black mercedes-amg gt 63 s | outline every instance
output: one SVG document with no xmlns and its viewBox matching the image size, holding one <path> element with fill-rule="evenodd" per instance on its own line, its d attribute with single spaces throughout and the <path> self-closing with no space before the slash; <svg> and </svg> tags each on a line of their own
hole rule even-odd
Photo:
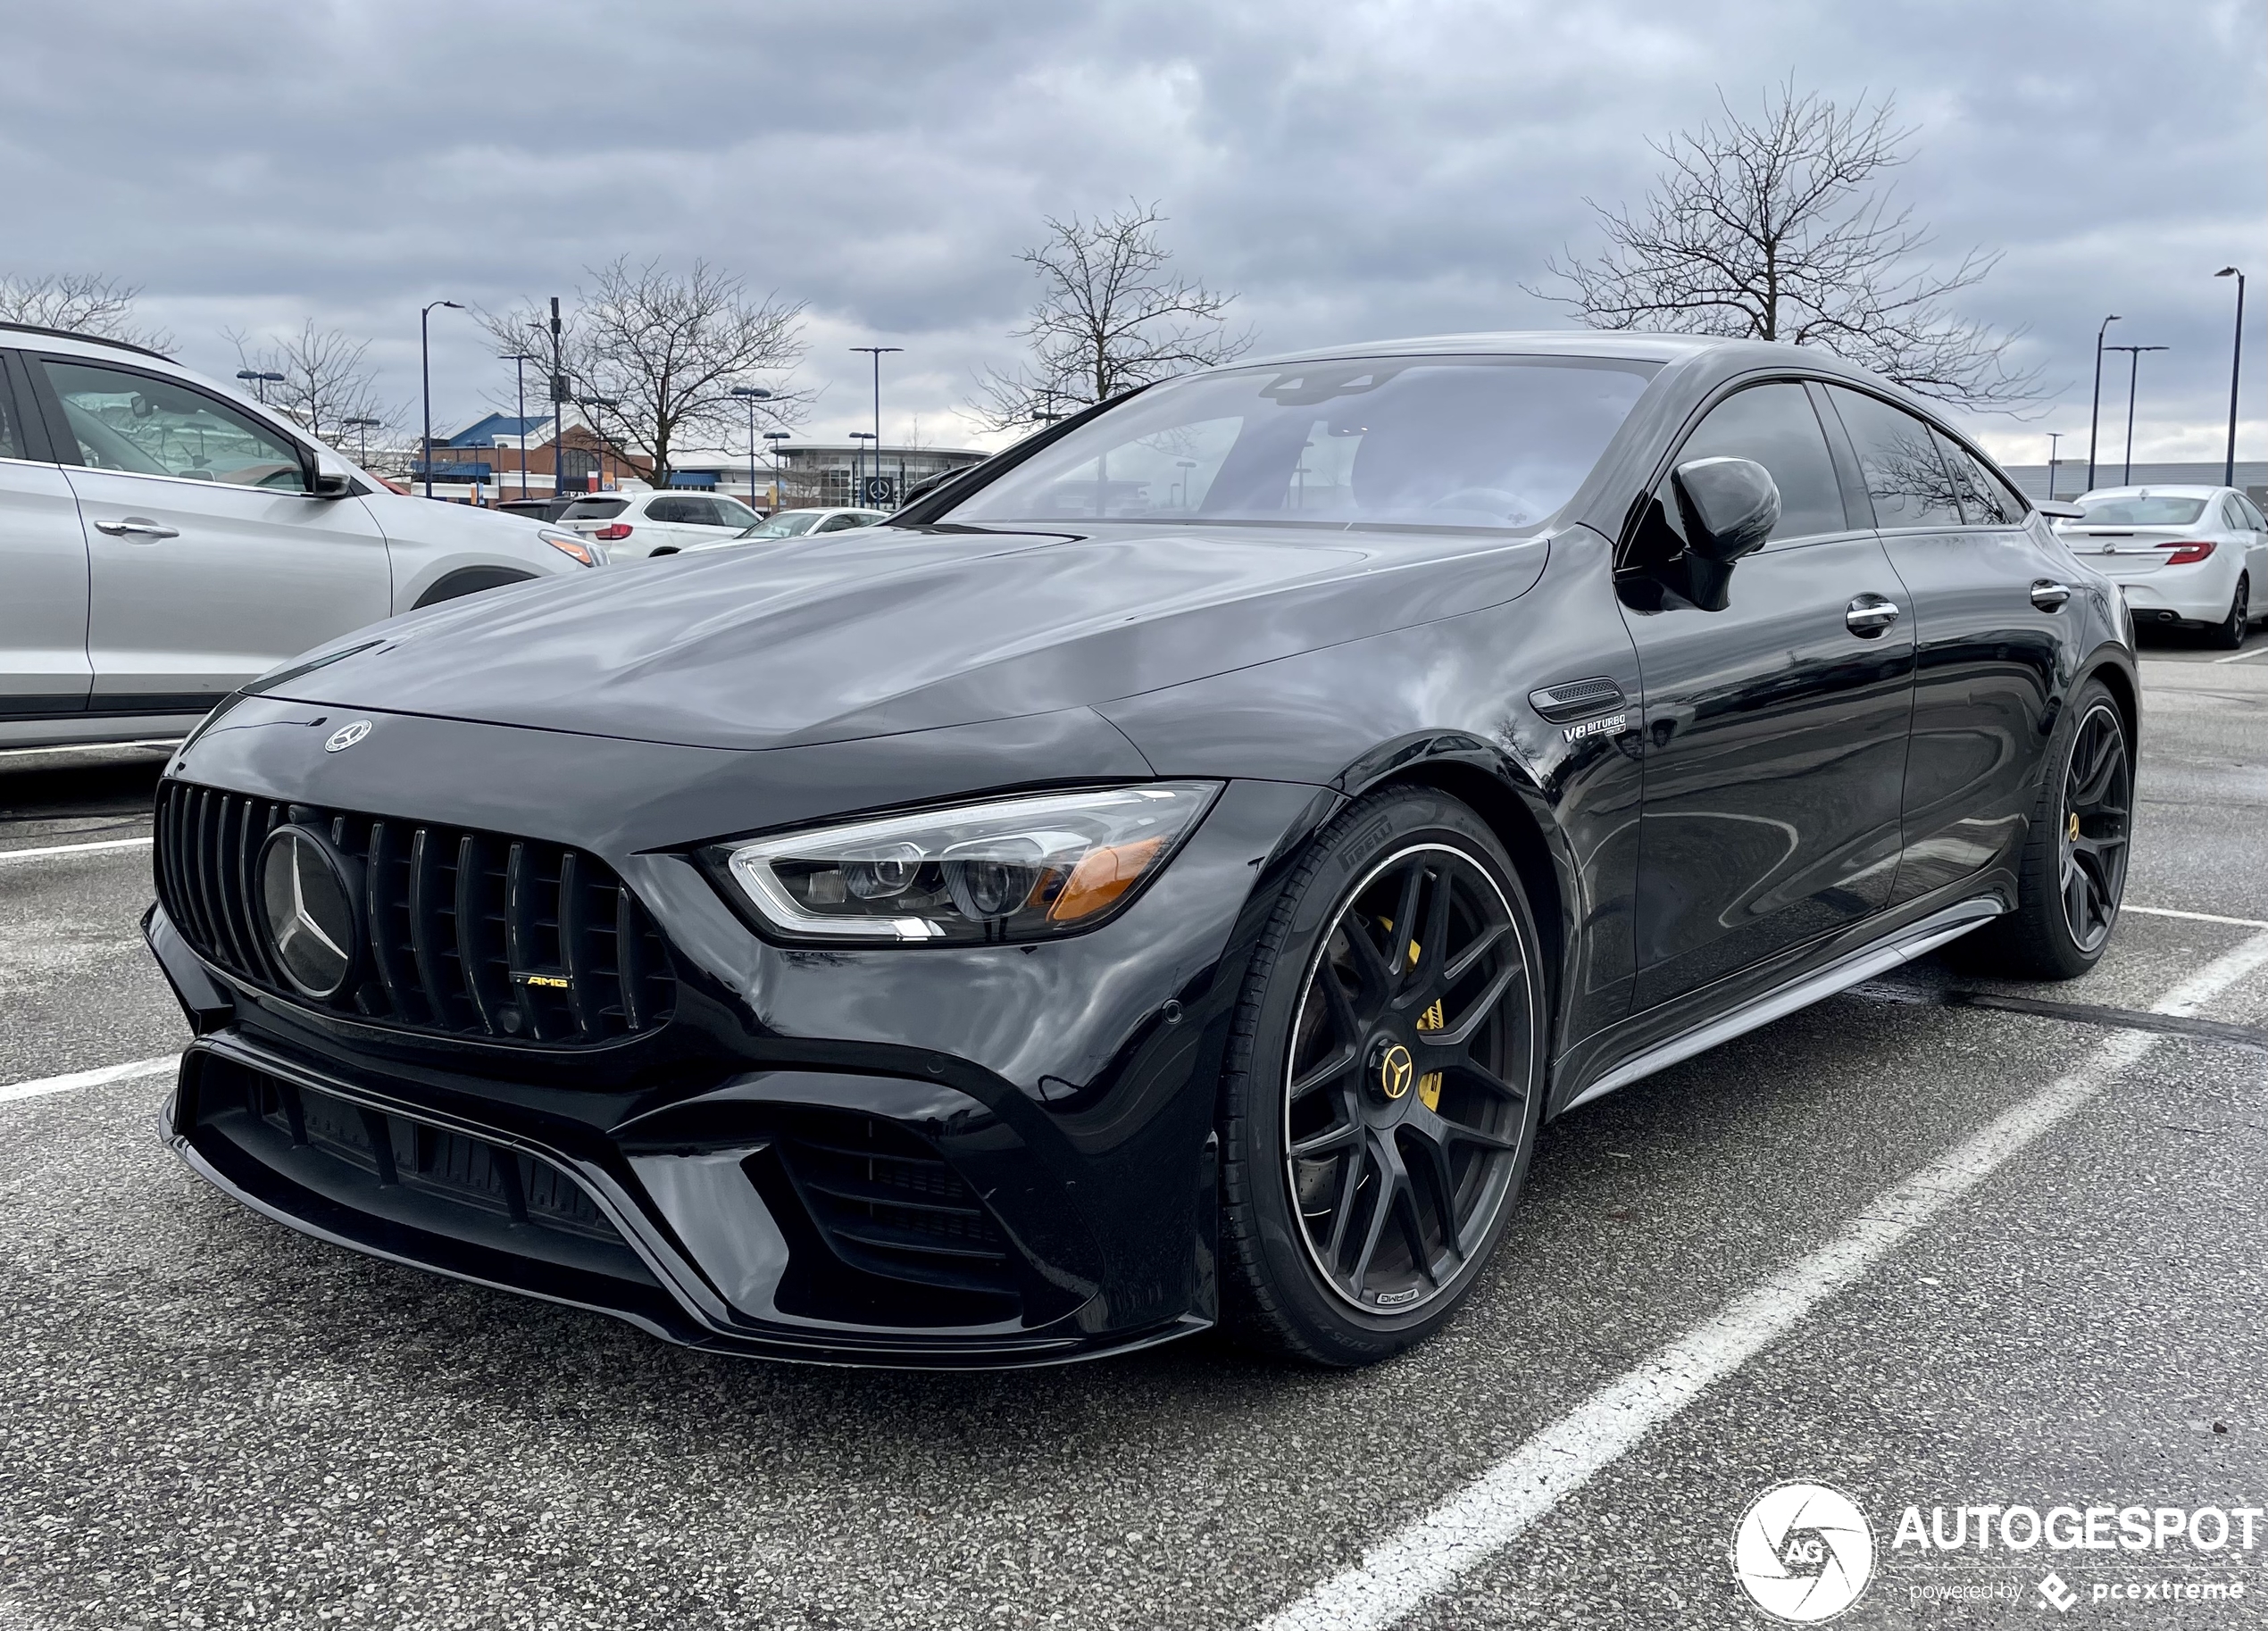
<svg viewBox="0 0 2268 1631">
<path fill-rule="evenodd" d="M 1218 1324 L 1278 1352 L 1341 1366 L 1391 1355 L 1448 1319 L 1497 1246 L 1543 1120 L 1947 943 L 2002 973 L 2069 978 L 2093 964 L 2117 921 L 2132 795 L 2138 681 L 2122 602 L 1976 449 L 1899 389 L 1812 350 L 1683 337 L 1553 333 L 1368 345 L 1194 374 L 1125 395 L 1031 437 L 875 527 L 494 591 L 368 629 L 246 688 L 184 744 L 160 786 L 149 940 L 194 1024 L 165 1131 L 196 1173 L 271 1219 L 374 1256 L 621 1316 L 659 1336 L 720 1351 L 848 1364 L 999 1367 L 1127 1351 Z"/>
</svg>

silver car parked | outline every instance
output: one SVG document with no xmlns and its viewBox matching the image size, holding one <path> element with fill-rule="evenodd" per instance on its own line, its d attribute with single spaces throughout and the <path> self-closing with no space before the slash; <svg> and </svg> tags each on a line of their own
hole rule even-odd
<svg viewBox="0 0 2268 1631">
<path fill-rule="evenodd" d="M 230 690 L 296 653 L 365 624 L 456 595 L 604 563 L 604 547 L 571 533 L 489 512 L 399 495 L 281 419 L 152 353 L 127 345 L 0 323 L 0 746 L 45 745 L 178 736 Z"/>
</svg>

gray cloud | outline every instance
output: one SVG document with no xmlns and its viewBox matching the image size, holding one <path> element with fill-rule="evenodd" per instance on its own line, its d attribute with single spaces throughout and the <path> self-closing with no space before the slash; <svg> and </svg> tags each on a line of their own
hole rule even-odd
<svg viewBox="0 0 2268 1631">
<path fill-rule="evenodd" d="M 1553 248 L 1590 243 L 1584 200 L 1635 196 L 1654 168 L 1644 140 L 1705 117 L 1719 92 L 1745 105 L 1785 75 L 1839 97 L 1892 91 L 1921 132 L 1900 184 L 1952 254 L 1980 242 L 2007 253 L 1967 310 L 2030 332 L 2024 347 L 2067 392 L 2037 429 L 1987 420 L 1978 427 L 2005 456 L 2039 458 L 2047 429 L 2084 431 L 2092 334 L 2103 312 L 2122 312 L 2126 337 L 2174 347 L 2144 364 L 2141 446 L 2166 456 L 2216 454 L 2227 384 L 2230 260 L 2268 272 L 2263 13 L 2247 4 L 925 4 L 891 0 L 849 8 L 265 4 L 36 7 L 18 0 L 4 15 L 12 91 L 0 107 L 0 270 L 95 270 L 146 284 L 148 317 L 175 331 L 186 361 L 224 372 L 236 366 L 221 329 L 290 329 L 306 318 L 371 337 L 392 396 L 415 393 L 417 305 L 438 295 L 490 304 L 572 290 L 584 267 L 620 255 L 710 260 L 813 307 L 811 381 L 829 387 L 809 430 L 835 437 L 863 417 L 865 364 L 843 348 L 874 337 L 907 347 L 885 378 L 892 435 L 917 412 L 930 440 L 958 439 L 949 416 L 978 364 L 1003 358 L 1030 287 L 1013 257 L 1046 214 L 1158 198 L 1188 268 L 1241 291 L 1265 349 L 1414 332 L 1565 323 L 1522 290 Z M 437 419 L 463 420 L 510 382 L 465 326 L 436 313 Z M 2268 427 L 2268 378 L 2248 373 L 2254 453 Z"/>
</svg>

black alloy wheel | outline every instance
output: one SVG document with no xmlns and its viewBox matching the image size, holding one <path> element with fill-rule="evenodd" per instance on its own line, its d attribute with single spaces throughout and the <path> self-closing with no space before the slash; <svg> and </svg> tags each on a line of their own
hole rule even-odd
<svg viewBox="0 0 2268 1631">
<path fill-rule="evenodd" d="M 1230 1327 L 1263 1346 L 1331 1364 L 1359 1364 L 1398 1352 L 1446 1319 L 1493 1250 L 1522 1182 L 1544 1094 L 1545 978 L 1531 915 L 1513 870 L 1489 829 L 1465 806 L 1428 789 L 1400 789 L 1359 802 L 1330 825 L 1286 891 L 1256 959 L 1233 1049 L 1225 1105 Z"/>
<path fill-rule="evenodd" d="M 2248 575 L 2240 575 L 2232 595 L 2232 603 L 2227 617 L 2210 629 L 2212 645 L 2222 649 L 2235 650 L 2242 647 L 2250 628 Z"/>
<path fill-rule="evenodd" d="M 2081 954 L 2098 953 L 2116 920 L 2127 867 L 2131 795 L 2128 752 L 2123 725 L 2108 698 L 2099 698 L 2085 711 L 2075 733 L 2064 778 L 2060 890 L 2066 928 Z"/>
</svg>

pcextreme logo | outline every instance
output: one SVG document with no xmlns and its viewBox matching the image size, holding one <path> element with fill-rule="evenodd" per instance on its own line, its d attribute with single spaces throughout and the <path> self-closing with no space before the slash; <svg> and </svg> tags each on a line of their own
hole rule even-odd
<svg viewBox="0 0 2268 1631">
<path fill-rule="evenodd" d="M 1766 1490 L 1752 1502 L 1738 1526 L 1730 1553 L 1734 1575 L 1752 1601 L 1769 1616 L 1791 1623 L 1815 1623 L 1830 1619 L 1858 1602 L 1874 1572 L 1875 1544 L 1872 1529 L 1855 1502 L 1839 1491 L 1816 1484 L 1790 1481 Z"/>
</svg>

